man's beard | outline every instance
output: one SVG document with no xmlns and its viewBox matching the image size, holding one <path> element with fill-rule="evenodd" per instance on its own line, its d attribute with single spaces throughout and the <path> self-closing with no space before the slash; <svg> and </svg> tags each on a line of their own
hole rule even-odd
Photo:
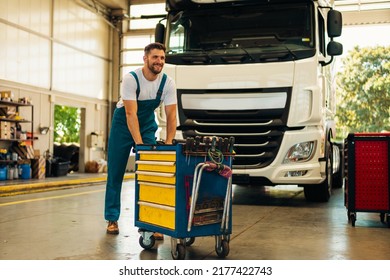
<svg viewBox="0 0 390 280">
<path fill-rule="evenodd" d="M 161 72 L 163 68 L 160 64 L 151 64 L 153 65 L 148 64 L 148 67 L 151 72 L 156 75 L 160 73 L 161 73 Z M 155 69 L 155 65 L 156 66 L 160 67 L 160 69 L 159 70 Z"/>
</svg>

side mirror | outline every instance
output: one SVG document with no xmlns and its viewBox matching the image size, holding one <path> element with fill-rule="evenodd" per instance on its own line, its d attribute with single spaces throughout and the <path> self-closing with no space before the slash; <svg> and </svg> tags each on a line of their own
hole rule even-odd
<svg viewBox="0 0 390 280">
<path fill-rule="evenodd" d="M 343 52 L 343 45 L 340 43 L 334 41 L 330 41 L 327 46 L 327 53 L 331 56 L 337 56 L 342 54 Z"/>
<path fill-rule="evenodd" d="M 341 36 L 342 30 L 342 16 L 341 12 L 335 10 L 331 10 L 328 12 L 327 21 L 327 28 L 328 36 L 331 38 L 337 37 Z"/>
<path fill-rule="evenodd" d="M 155 32 L 155 42 L 164 43 L 165 30 L 165 26 L 163 24 L 159 23 L 156 25 Z"/>
<path fill-rule="evenodd" d="M 327 46 L 327 54 L 330 55 L 331 59 L 328 61 L 320 61 L 320 64 L 323 66 L 329 65 L 333 60 L 335 55 L 336 56 L 341 55 L 343 52 L 343 45 L 340 43 L 336 42 L 332 40 L 332 41 L 329 42 Z"/>
</svg>

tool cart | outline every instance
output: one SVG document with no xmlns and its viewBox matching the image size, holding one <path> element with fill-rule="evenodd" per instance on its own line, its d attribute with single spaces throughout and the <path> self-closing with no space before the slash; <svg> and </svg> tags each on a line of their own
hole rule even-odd
<svg viewBox="0 0 390 280">
<path fill-rule="evenodd" d="M 345 141 L 344 147 L 345 149 L 345 187 L 344 200 L 348 213 L 348 219 L 354 227 L 357 217 L 356 212 L 376 212 L 380 214 L 381 223 L 387 222 L 387 226 L 390 227 L 390 192 L 389 169 L 390 161 L 389 157 L 390 145 L 390 133 L 350 133 Z"/>
<path fill-rule="evenodd" d="M 186 254 L 186 247 L 192 245 L 196 237 L 205 236 L 215 236 L 215 251 L 219 257 L 226 257 L 229 252 L 229 241 L 232 228 L 232 222 L 231 217 L 232 209 L 231 205 L 232 187 L 231 179 L 234 138 L 197 137 L 179 141 L 171 145 L 137 145 L 136 157 L 135 226 L 139 228 L 139 245 L 145 249 L 151 249 L 155 244 L 153 233 L 158 232 L 171 237 L 171 254 L 173 259 L 184 259 Z"/>
</svg>

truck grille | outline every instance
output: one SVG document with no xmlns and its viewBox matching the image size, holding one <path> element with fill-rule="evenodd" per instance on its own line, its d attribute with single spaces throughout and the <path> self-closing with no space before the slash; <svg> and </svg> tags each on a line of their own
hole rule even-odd
<svg viewBox="0 0 390 280">
<path fill-rule="evenodd" d="M 180 124 L 179 129 L 182 130 L 184 138 L 199 136 L 216 136 L 226 138 L 233 136 L 235 139 L 234 149 L 236 153 L 233 163 L 233 168 L 238 169 L 244 169 L 261 168 L 269 165 L 277 155 L 284 133 L 287 129 L 287 120 L 291 95 L 291 88 L 266 89 L 267 94 L 274 92 L 285 92 L 287 97 L 284 108 L 279 108 L 248 110 L 240 108 L 240 110 L 200 110 L 183 108 L 182 103 L 182 96 L 189 94 L 212 94 L 215 96 L 216 92 L 223 94 L 229 93 L 238 94 L 238 91 L 228 90 L 178 90 L 178 103 Z M 260 89 L 245 90 L 245 93 L 249 93 L 264 94 L 266 90 Z"/>
</svg>

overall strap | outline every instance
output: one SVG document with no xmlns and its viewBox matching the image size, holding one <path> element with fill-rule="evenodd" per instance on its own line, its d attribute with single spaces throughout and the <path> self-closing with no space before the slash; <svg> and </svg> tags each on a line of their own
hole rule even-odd
<svg viewBox="0 0 390 280">
<path fill-rule="evenodd" d="M 167 76 L 164 72 L 163 75 L 158 91 L 157 94 L 156 99 L 161 99 L 161 97 L 163 90 L 164 87 L 167 79 Z"/>
<path fill-rule="evenodd" d="M 132 74 L 135 79 L 137 84 L 136 95 L 137 101 L 140 93 L 140 87 L 138 78 L 135 72 L 133 71 L 131 71 L 130 74 Z"/>
</svg>

